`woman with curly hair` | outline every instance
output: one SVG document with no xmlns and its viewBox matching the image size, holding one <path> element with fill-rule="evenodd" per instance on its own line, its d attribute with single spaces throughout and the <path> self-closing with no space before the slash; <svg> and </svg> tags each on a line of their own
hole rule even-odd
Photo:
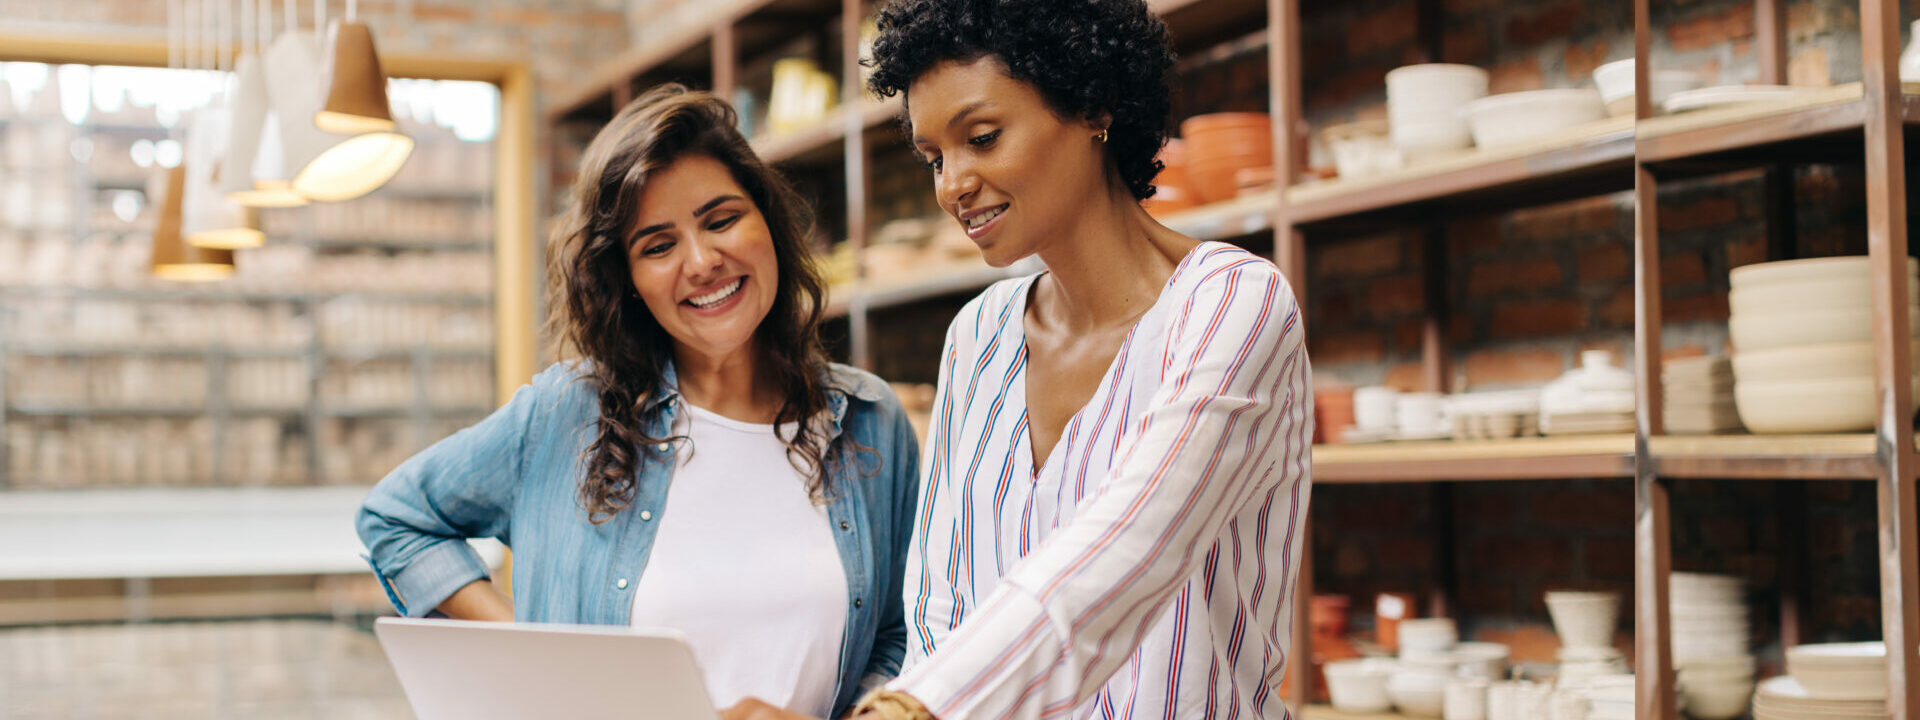
<svg viewBox="0 0 1920 720">
<path fill-rule="evenodd" d="M 869 88 L 884 96 L 903 95 L 914 148 L 930 166 L 937 199 L 997 267 L 1038 254 L 1047 271 L 995 284 L 966 306 L 949 328 L 923 468 L 921 502 L 907 571 L 909 658 L 904 674 L 864 700 L 859 709 L 874 718 L 1284 718 L 1288 714 L 1276 694 L 1288 659 L 1294 581 L 1310 487 L 1311 396 L 1308 360 L 1294 292 L 1273 264 L 1234 246 L 1190 239 L 1157 223 L 1139 204 L 1151 195 L 1169 110 L 1165 74 L 1173 62 L 1165 28 L 1140 0 L 896 0 L 881 11 Z"/>
<path fill-rule="evenodd" d="M 582 358 L 553 365 L 487 419 L 420 452 L 382 480 L 363 503 L 357 525 L 373 566 L 401 614 L 491 620 L 671 627 L 686 634 L 703 665 L 712 697 L 723 705 L 752 694 L 798 712 L 838 715 L 863 691 L 897 674 L 905 649 L 902 568 L 916 502 L 917 440 L 895 395 L 877 377 L 829 362 L 817 336 L 824 305 L 822 280 L 806 245 L 811 217 L 790 186 L 752 153 L 729 106 L 705 93 L 664 85 L 625 107 L 587 147 L 569 212 L 552 240 L 549 267 L 556 335 Z M 515 551 L 512 600 L 497 590 L 466 538 L 497 537 Z"/>
</svg>

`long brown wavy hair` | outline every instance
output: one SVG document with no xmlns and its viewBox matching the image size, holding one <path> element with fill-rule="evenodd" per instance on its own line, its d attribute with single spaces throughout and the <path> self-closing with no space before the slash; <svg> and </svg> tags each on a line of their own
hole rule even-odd
<svg viewBox="0 0 1920 720">
<path fill-rule="evenodd" d="M 602 523 L 630 505 L 638 488 L 638 468 L 657 443 L 677 439 L 652 437 L 641 427 L 641 410 L 654 400 L 672 356 L 673 340 L 634 291 L 626 240 L 650 178 L 684 156 L 705 155 L 724 164 L 767 221 L 775 249 L 779 276 L 775 300 L 755 335 L 761 369 L 778 383 L 784 397 L 774 425 L 788 449 L 789 461 L 809 480 L 808 490 L 818 503 L 830 494 L 830 471 L 839 447 L 828 447 L 826 429 L 811 421 L 827 408 L 824 380 L 829 359 L 817 335 L 824 311 L 824 283 L 807 244 L 814 226 L 811 212 L 784 178 L 758 158 L 737 128 L 735 110 L 714 96 L 673 83 L 654 88 L 622 109 L 585 149 L 569 207 L 548 245 L 549 334 L 561 355 L 584 357 L 582 380 L 598 390 L 598 434 L 586 451 L 588 465 L 579 496 L 591 522 Z"/>
</svg>

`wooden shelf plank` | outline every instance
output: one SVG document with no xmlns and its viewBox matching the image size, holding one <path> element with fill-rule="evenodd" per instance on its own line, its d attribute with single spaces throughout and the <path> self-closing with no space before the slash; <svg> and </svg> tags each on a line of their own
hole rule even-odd
<svg viewBox="0 0 1920 720">
<path fill-rule="evenodd" d="M 899 306 L 939 297 L 976 292 L 1000 280 L 1035 273 L 1042 267 L 1035 257 L 1005 268 L 995 268 L 984 265 L 956 265 L 932 269 L 926 274 L 904 281 L 891 282 L 871 280 L 830 288 L 827 317 L 843 317 L 856 303 L 870 310 Z"/>
<path fill-rule="evenodd" d="M 1392 712 L 1380 713 L 1351 713 L 1338 710 L 1329 705 L 1307 705 L 1299 716 L 1305 720 L 1410 720 L 1415 717 Z"/>
<path fill-rule="evenodd" d="M 1636 153 L 1641 163 L 1660 163 L 1753 148 L 1823 135 L 1860 129 L 1865 115 L 1861 83 L 1851 83 L 1827 88 L 1811 89 L 1788 100 L 1730 105 L 1652 118 L 1640 123 L 1636 129 Z"/>
<path fill-rule="evenodd" d="M 1662 436 L 1648 439 L 1656 476 L 1672 478 L 1763 479 L 1871 479 L 1877 476 L 1876 439 L 1872 434 L 1845 434 L 1841 435 L 1756 435 Z"/>
<path fill-rule="evenodd" d="M 1230 200 L 1173 212 L 1157 218 L 1164 225 L 1176 231 L 1202 241 L 1230 239 L 1272 230 L 1276 198 L 1274 192 L 1260 192 Z"/>
<path fill-rule="evenodd" d="M 808 129 L 776 137 L 755 138 L 752 142 L 755 151 L 766 163 L 775 164 L 816 155 L 823 150 L 843 142 L 846 136 L 848 109 L 840 108 L 831 112 L 818 124 Z M 882 102 L 864 104 L 859 110 L 862 130 L 872 130 L 897 117 L 902 111 L 902 102 L 896 97 Z M 831 159 L 840 159 L 837 154 Z"/>
<path fill-rule="evenodd" d="M 630 48 L 594 70 L 590 78 L 577 89 L 563 94 L 546 113 L 549 125 L 605 100 L 610 101 L 613 88 L 698 48 L 712 38 L 712 27 L 701 27 L 676 35 L 669 41 Z M 615 113 L 620 108 L 611 108 Z"/>
<path fill-rule="evenodd" d="M 1319 483 L 1351 483 L 1601 478 L 1630 478 L 1634 469 L 1634 437 L 1627 434 L 1561 436 L 1493 441 L 1454 441 L 1450 440 L 1314 446 L 1314 482 Z"/>
<path fill-rule="evenodd" d="M 1307 183 L 1290 187 L 1286 193 L 1289 219 L 1296 224 L 1307 224 L 1428 202 L 1463 199 L 1482 195 L 1503 197 L 1523 183 L 1534 194 L 1564 195 L 1566 200 L 1591 194 L 1597 189 L 1606 192 L 1631 188 L 1634 128 L 1633 117 L 1617 117 L 1569 129 L 1552 137 L 1490 150 L 1470 149 L 1378 176 Z"/>
</svg>

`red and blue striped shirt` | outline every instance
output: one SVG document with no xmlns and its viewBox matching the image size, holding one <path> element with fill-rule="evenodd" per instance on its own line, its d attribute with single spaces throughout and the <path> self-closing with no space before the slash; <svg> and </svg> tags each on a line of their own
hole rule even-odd
<svg viewBox="0 0 1920 720">
<path fill-rule="evenodd" d="M 917 697 L 942 720 L 1021 718 L 1286 718 L 1278 690 L 1290 648 L 1292 596 L 1310 490 L 1311 382 L 1299 307 L 1287 282 L 1273 264 L 1234 246 L 1204 242 L 1182 260 L 1153 306 L 1137 322 L 1088 403 L 1071 419 L 1047 459 L 1034 467 L 1027 423 L 1024 305 L 1037 276 L 999 282 L 970 303 L 950 326 L 921 470 L 922 490 L 905 587 L 909 638 L 907 670 L 890 685 Z"/>
</svg>

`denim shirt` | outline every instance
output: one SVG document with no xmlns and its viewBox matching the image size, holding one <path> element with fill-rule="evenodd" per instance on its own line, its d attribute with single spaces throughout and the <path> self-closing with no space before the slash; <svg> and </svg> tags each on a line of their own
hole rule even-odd
<svg viewBox="0 0 1920 720">
<path fill-rule="evenodd" d="M 549 366 L 484 421 L 449 436 L 403 463 L 370 491 L 355 522 L 374 570 L 401 615 L 424 617 L 466 584 L 489 577 L 486 566 L 464 539 L 494 536 L 514 550 L 512 573 L 516 621 L 627 626 L 635 587 L 645 570 L 658 523 L 672 508 L 666 504 L 676 458 L 671 442 L 641 449 L 638 490 L 630 505 L 600 525 L 589 523 L 579 497 L 586 450 L 597 433 L 598 395 L 575 364 Z M 877 376 L 835 364 L 826 379 L 833 437 L 845 433 L 872 453 L 861 452 L 835 469 L 827 512 L 848 584 L 848 603 L 833 714 L 841 716 L 861 692 L 897 675 L 905 652 L 902 575 L 918 495 L 916 437 L 895 394 Z M 671 366 L 660 389 L 642 406 L 642 427 L 651 437 L 666 437 L 683 405 Z M 778 598 L 769 598 L 769 612 L 777 612 Z"/>
</svg>

